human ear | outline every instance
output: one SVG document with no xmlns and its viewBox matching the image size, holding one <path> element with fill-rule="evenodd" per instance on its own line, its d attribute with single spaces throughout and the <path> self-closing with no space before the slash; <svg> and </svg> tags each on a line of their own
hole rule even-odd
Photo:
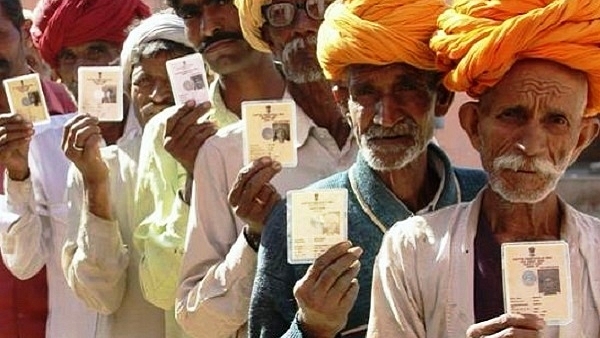
<svg viewBox="0 0 600 338">
<path fill-rule="evenodd" d="M 478 102 L 471 101 L 463 104 L 459 109 L 459 116 L 460 124 L 462 128 L 467 134 L 474 149 L 481 151 L 481 138 L 479 130 L 480 115 L 480 110 Z"/>
<path fill-rule="evenodd" d="M 436 100 L 435 107 L 435 117 L 442 117 L 446 115 L 455 97 L 455 93 L 447 89 L 443 84 L 439 84 L 437 90 Z"/>
<path fill-rule="evenodd" d="M 339 84 L 334 84 L 331 89 L 333 97 L 340 112 L 343 116 L 347 118 L 349 123 L 352 123 L 348 105 L 349 95 L 348 88 Z"/>
<path fill-rule="evenodd" d="M 571 163 L 575 162 L 580 155 L 596 138 L 600 130 L 600 119 L 597 117 L 586 117 L 588 118 L 583 118 L 580 127 L 579 135 L 578 139 L 577 144 L 574 149 L 572 154 Z"/>
</svg>

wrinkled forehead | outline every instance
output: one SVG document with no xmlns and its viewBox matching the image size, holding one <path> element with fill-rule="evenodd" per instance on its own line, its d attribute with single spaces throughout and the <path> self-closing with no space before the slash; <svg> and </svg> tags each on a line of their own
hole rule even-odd
<svg viewBox="0 0 600 338">
<path fill-rule="evenodd" d="M 514 104 L 529 107 L 534 106 L 549 109 L 555 108 L 564 111 L 574 111 L 582 114 L 587 104 L 588 84 L 586 75 L 582 72 L 551 61 L 539 60 L 524 60 L 514 64 L 511 68 L 497 84 L 482 95 L 482 100 L 485 104 L 498 105 Z"/>
</svg>

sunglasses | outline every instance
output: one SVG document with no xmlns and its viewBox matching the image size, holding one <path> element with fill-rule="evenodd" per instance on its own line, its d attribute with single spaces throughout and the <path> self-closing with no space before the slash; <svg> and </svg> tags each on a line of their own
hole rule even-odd
<svg viewBox="0 0 600 338">
<path fill-rule="evenodd" d="M 261 7 L 263 17 L 264 17 L 267 23 L 273 27 L 284 27 L 292 24 L 297 14 L 297 10 L 305 10 L 308 16 L 312 19 L 319 21 L 323 20 L 325 11 L 327 7 L 332 1 L 320 0 L 307 0 L 301 3 L 291 2 L 281 2 L 268 4 Z"/>
</svg>

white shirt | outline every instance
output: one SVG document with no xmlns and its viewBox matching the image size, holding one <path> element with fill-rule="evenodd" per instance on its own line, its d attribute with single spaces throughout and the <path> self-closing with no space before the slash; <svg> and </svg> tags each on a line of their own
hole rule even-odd
<svg viewBox="0 0 600 338">
<path fill-rule="evenodd" d="M 374 267 L 371 310 L 367 337 L 411 337 L 444 338 L 464 337 L 468 327 L 474 323 L 474 243 L 481 206 L 482 192 L 471 202 L 449 207 L 426 215 L 413 217 L 394 225 L 386 234 Z M 570 337 L 568 338 L 600 337 L 600 261 L 597 254 L 600 241 L 600 220 L 577 211 L 572 207 L 561 201 L 561 207 L 564 212 L 560 238 L 569 243 L 569 254 L 573 292 L 573 322 L 564 326 L 547 326 L 543 333 L 544 338 Z"/>
<path fill-rule="evenodd" d="M 187 333 L 195 337 L 246 337 L 249 304 L 256 268 L 257 254 L 248 245 L 242 232 L 245 223 L 238 218 L 230 207 L 227 197 L 230 189 L 243 165 L 242 143 L 243 121 L 222 129 L 205 143 L 198 153 L 194 169 L 194 185 L 180 281 L 177 292 L 176 313 L 177 320 Z M 350 136 L 341 151 L 333 138 L 326 129 L 317 127 L 311 119 L 297 106 L 297 134 L 298 164 L 296 168 L 285 168 L 270 181 L 282 196 L 289 190 L 303 187 L 337 172 L 347 169 L 355 160 L 358 147 Z"/>
<path fill-rule="evenodd" d="M 75 296 L 66 283 L 60 263 L 61 250 L 67 226 L 66 188 L 68 161 L 61 149 L 63 126 L 74 114 L 52 116 L 49 124 L 37 126 L 29 150 L 30 179 L 19 182 L 10 180 L 6 174 L 7 211 L 11 213 L 9 218 L 0 217 L 0 247 L 5 265 L 19 279 L 28 279 L 38 273 L 45 264 L 47 273 L 49 305 L 46 333 L 47 338 L 78 338 L 95 337 L 96 313 L 90 310 Z"/>
<path fill-rule="evenodd" d="M 101 149 L 102 157 L 109 167 L 110 175 L 110 192 L 114 221 L 104 220 L 90 213 L 85 201 L 82 177 L 73 165 L 69 173 L 68 187 L 69 201 L 69 227 L 65 244 L 62 251 L 63 269 L 69 285 L 78 297 L 101 314 L 98 318 L 97 337 L 118 338 L 142 337 L 147 338 L 161 338 L 165 337 L 164 320 L 164 312 L 146 301 L 142 294 L 138 275 L 139 255 L 132 247 L 132 233 L 136 225 L 134 199 L 137 163 L 140 146 L 140 134 Z"/>
</svg>

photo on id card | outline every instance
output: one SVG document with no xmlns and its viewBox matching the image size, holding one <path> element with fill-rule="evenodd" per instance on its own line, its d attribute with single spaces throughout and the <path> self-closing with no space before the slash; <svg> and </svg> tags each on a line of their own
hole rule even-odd
<svg viewBox="0 0 600 338">
<path fill-rule="evenodd" d="M 347 240 L 347 224 L 348 194 L 346 189 L 320 189 L 318 190 L 292 190 L 287 193 L 287 255 L 289 264 L 310 264 L 319 256 L 332 246 L 343 241 Z"/>
<path fill-rule="evenodd" d="M 538 242 L 526 242 L 504 243 L 501 248 L 502 256 L 502 267 L 505 311 L 509 313 L 534 313 L 543 318 L 548 325 L 566 325 L 572 321 L 572 292 L 568 244 L 564 241 L 542 241 Z"/>
<path fill-rule="evenodd" d="M 117 66 L 97 66 L 89 67 L 87 66 L 78 68 L 78 109 L 80 114 L 86 113 L 98 118 L 99 121 L 123 121 L 123 91 L 122 68 Z"/>
<path fill-rule="evenodd" d="M 50 123 L 50 118 L 39 76 L 38 74 L 29 74 L 4 80 L 3 83 L 11 112 L 21 115 L 24 119 L 29 121 L 35 125 Z"/>
<path fill-rule="evenodd" d="M 245 125 L 243 133 L 243 143 L 244 165 L 264 156 L 269 156 L 274 160 L 280 162 L 283 167 L 296 167 L 297 163 L 296 132 L 296 104 L 291 100 L 274 100 L 272 101 L 248 101 L 242 102 L 242 119 Z"/>
<path fill-rule="evenodd" d="M 194 100 L 197 106 L 205 102 L 209 101 L 209 95 L 206 71 L 204 67 L 204 63 L 201 55 L 197 53 L 193 53 L 179 58 L 168 60 L 166 64 L 167 71 L 171 85 L 176 105 L 182 105 L 190 100 Z"/>
</svg>

